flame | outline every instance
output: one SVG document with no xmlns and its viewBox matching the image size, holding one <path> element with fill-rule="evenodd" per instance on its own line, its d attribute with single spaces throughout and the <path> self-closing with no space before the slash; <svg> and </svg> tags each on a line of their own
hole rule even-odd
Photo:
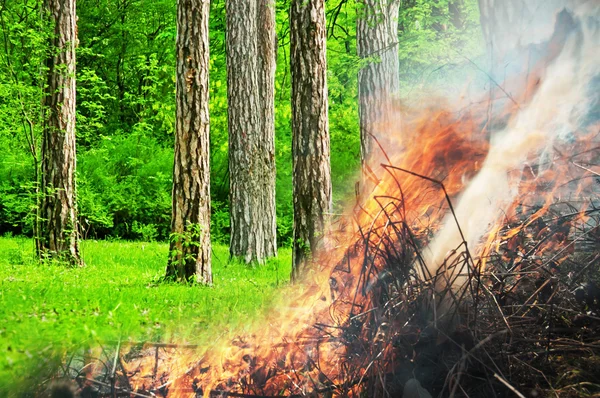
<svg viewBox="0 0 600 398">
<path fill-rule="evenodd" d="M 589 89 L 600 72 L 596 56 L 598 26 L 582 16 L 590 10 L 584 7 L 573 14 L 569 30 L 557 30 L 549 42 L 546 56 L 529 68 L 530 82 L 507 101 L 503 101 L 500 114 L 489 115 L 489 102 L 483 101 L 465 107 L 463 101 L 450 102 L 438 99 L 428 106 L 396 106 L 399 123 L 379 127 L 389 133 L 378 141 L 382 149 L 370 163 L 372 191 L 347 208 L 347 215 L 335 221 L 323 242 L 322 250 L 314 254 L 314 265 L 302 282 L 284 289 L 280 303 L 260 322 L 260 326 L 231 341 L 222 341 L 207 350 L 184 352 L 175 347 L 160 359 L 160 370 L 152 353 L 128 362 L 126 367 L 134 390 L 150 389 L 147 374 L 161 375 L 161 388 L 171 397 L 189 397 L 192 392 L 207 397 L 226 392 L 231 396 L 247 394 L 267 396 L 313 396 L 320 393 L 335 396 L 359 396 L 367 388 L 385 388 L 384 377 L 413 356 L 411 336 L 419 335 L 418 325 L 456 317 L 456 303 L 468 301 L 466 294 L 475 281 L 489 292 L 499 283 L 517 288 L 526 272 L 513 279 L 500 276 L 535 268 L 528 261 L 536 261 L 550 273 L 575 251 L 574 230 L 578 228 L 597 229 L 590 220 L 590 201 L 598 197 L 597 179 L 600 143 L 599 124 L 589 124 Z M 491 117 L 504 121 L 505 128 L 488 139 Z"/>
</svg>

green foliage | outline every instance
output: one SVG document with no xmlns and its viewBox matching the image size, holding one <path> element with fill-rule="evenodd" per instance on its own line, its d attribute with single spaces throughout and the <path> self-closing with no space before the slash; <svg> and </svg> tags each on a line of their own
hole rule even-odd
<svg viewBox="0 0 600 398">
<path fill-rule="evenodd" d="M 219 245 L 213 247 L 214 287 L 188 286 L 171 283 L 154 283 L 163 274 L 169 245 L 163 243 L 84 241 L 81 247 L 86 264 L 86 268 L 68 268 L 36 263 L 33 254 L 33 240 L 19 238 L 0 238 L 0 377 L 0 396 L 5 397 L 17 378 L 30 378 L 55 353 L 72 352 L 86 344 L 94 345 L 107 340 L 160 341 L 185 341 L 198 344 L 206 344 L 218 337 L 207 330 L 218 330 L 220 336 L 248 327 L 248 320 L 257 317 L 273 299 L 276 288 L 289 278 L 291 270 L 291 252 L 287 249 L 280 250 L 278 260 L 270 260 L 265 266 L 253 267 L 227 262 L 229 248 Z"/>
<path fill-rule="evenodd" d="M 132 225 L 132 232 L 138 235 L 142 241 L 146 241 L 151 242 L 155 241 L 158 235 L 157 226 L 154 224 L 142 224 L 135 220 Z"/>
<path fill-rule="evenodd" d="M 176 2 L 168 0 L 143 0 L 139 1 L 123 0 L 79 0 L 77 5 L 79 18 L 78 29 L 80 44 L 78 52 L 78 94 L 83 97 L 78 101 L 97 102 L 104 111 L 101 126 L 96 131 L 96 135 L 112 136 L 133 131 L 135 126 L 141 123 L 146 125 L 146 132 L 165 146 L 170 146 L 174 125 L 174 95 L 175 51 L 174 46 L 176 29 L 175 22 Z M 90 119 L 95 113 L 96 107 L 80 108 L 80 115 Z M 98 98 L 98 88 L 94 87 L 99 80 L 107 88 Z M 81 80 L 83 70 L 96 78 Z"/>
<path fill-rule="evenodd" d="M 77 110 L 77 137 L 79 146 L 88 147 L 97 143 L 101 136 L 98 132 L 102 130 L 107 119 L 107 107 L 106 103 L 115 99 L 110 93 L 109 88 L 104 80 L 98 76 L 93 69 L 85 68 L 78 71 L 77 82 L 78 89 L 77 90 L 78 99 Z"/>
<path fill-rule="evenodd" d="M 476 57 L 480 52 L 482 44 L 479 22 L 479 13 L 476 1 L 451 0 L 432 1 L 428 0 L 415 0 L 408 2 L 402 2 L 399 19 L 399 38 L 400 78 L 404 95 L 412 95 L 415 87 L 452 86 L 454 89 L 461 74 L 455 71 L 465 67 L 466 58 Z"/>
<path fill-rule="evenodd" d="M 169 237 L 175 106 L 175 74 L 176 2 L 169 0 L 78 0 L 78 30 L 79 36 L 77 81 L 78 199 L 84 236 L 167 241 Z M 0 53 L 0 231 L 31 234 L 35 211 L 36 161 L 39 151 L 41 89 L 43 85 L 43 61 L 46 54 L 46 29 L 40 17 L 41 0 L 13 0 L 1 3 L 0 20 L 6 44 Z M 411 99 L 426 85 L 457 85 L 451 78 L 478 52 L 480 43 L 477 2 L 473 0 L 413 0 L 401 2 L 398 34 L 402 99 Z M 357 2 L 353 0 L 327 1 L 327 15 L 332 184 L 336 212 L 342 211 L 345 201 L 352 198 L 360 164 L 357 75 L 363 62 L 356 55 L 356 32 Z M 229 242 L 227 95 L 225 44 L 225 0 L 212 0 L 210 21 L 210 78 L 212 237 L 215 242 Z M 289 43 L 289 1 L 276 1 L 278 47 L 275 114 L 277 180 L 276 185 L 278 242 L 288 247 L 291 243 L 293 223 Z"/>
<path fill-rule="evenodd" d="M 33 168 L 30 160 L 25 152 L 21 150 L 15 150 L 12 153 L 5 150 L 5 154 L 0 160 L 0 231 L 11 231 L 21 234 L 21 233 L 30 234 L 32 230 L 35 204 L 35 197 L 33 183 L 34 179 Z M 5 141 L 0 136 L 0 145 Z"/>
<path fill-rule="evenodd" d="M 177 267 L 180 267 L 189 261 L 195 262 L 197 258 L 194 254 L 190 253 L 187 249 L 200 247 L 200 242 L 203 232 L 203 227 L 199 224 L 188 223 L 185 228 L 184 232 L 171 233 L 170 236 L 171 247 L 175 248 L 170 250 L 169 255 L 170 262 L 177 262 Z M 181 247 L 182 250 L 178 249 Z"/>
<path fill-rule="evenodd" d="M 146 135 L 146 130 L 135 130 L 130 136 L 120 135 L 113 137 L 104 137 L 95 148 L 89 150 L 85 155 L 80 157 L 78 173 L 80 213 L 86 234 L 90 236 L 111 236 L 132 239 L 150 238 L 163 240 L 168 238 L 170 231 L 170 223 L 171 201 L 170 194 L 172 182 L 170 171 L 173 161 L 172 150 L 162 147 L 155 138 Z"/>
<path fill-rule="evenodd" d="M 40 17 L 40 5 L 38 1 L 14 0 L 1 2 L 0 8 L 0 233 L 7 231 L 30 234 L 34 223 L 36 188 L 37 182 L 36 165 L 39 160 L 39 137 L 41 129 L 41 101 L 44 82 L 41 76 L 45 69 L 46 43 L 49 33 L 46 25 Z"/>
<path fill-rule="evenodd" d="M 354 1 L 348 1 L 340 8 L 329 6 L 328 19 L 328 31 L 329 35 L 328 46 L 328 80 L 330 113 L 329 113 L 331 148 L 331 167 L 334 203 L 339 211 L 344 202 L 349 199 L 354 191 L 353 181 L 357 180 L 360 163 L 360 133 L 358 109 L 358 73 L 361 66 L 361 62 L 357 55 L 355 31 L 356 19 L 356 5 Z"/>
<path fill-rule="evenodd" d="M 227 202 L 221 202 L 214 199 L 211 204 L 212 208 L 211 221 L 211 238 L 212 242 L 216 242 L 227 245 L 229 244 L 229 237 L 230 225 L 229 208 Z"/>
</svg>

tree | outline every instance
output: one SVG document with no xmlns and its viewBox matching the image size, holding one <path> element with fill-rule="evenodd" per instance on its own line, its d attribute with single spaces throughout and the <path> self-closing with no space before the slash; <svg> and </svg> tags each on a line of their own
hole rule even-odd
<svg viewBox="0 0 600 398">
<path fill-rule="evenodd" d="M 398 28 L 399 0 L 358 0 L 357 21 L 357 50 L 359 58 L 368 62 L 359 72 L 359 107 L 361 146 L 361 160 L 364 172 L 369 173 L 368 161 L 373 152 L 374 138 L 380 137 L 383 129 L 388 128 L 393 116 L 392 100 L 399 90 Z"/>
<path fill-rule="evenodd" d="M 76 17 L 76 7 L 75 0 L 44 0 L 44 7 L 54 32 L 50 37 L 49 54 L 46 61 L 47 77 L 43 100 L 44 118 L 41 158 L 42 195 L 40 206 L 40 214 L 41 220 L 39 242 L 39 250 L 41 255 L 63 260 L 73 265 L 82 265 L 78 244 L 76 193 L 75 177 L 76 165 L 75 120 L 76 93 L 75 70 L 75 50 L 77 42 Z"/>
<path fill-rule="evenodd" d="M 231 234 L 230 256 L 243 258 L 246 263 L 262 261 L 277 254 L 276 234 L 275 178 L 274 131 L 274 73 L 275 63 L 274 4 L 272 0 L 228 0 L 226 4 L 227 22 L 228 119 L 229 141 L 230 207 Z"/>
<path fill-rule="evenodd" d="M 311 254 L 315 252 L 324 233 L 332 204 L 330 166 L 330 139 L 329 134 L 325 14 L 323 0 L 293 0 L 290 11 L 292 98 L 292 130 L 294 219 L 293 230 L 293 263 L 292 278 L 296 279 L 308 264 Z"/>
<path fill-rule="evenodd" d="M 187 281 L 194 277 L 198 282 L 212 284 L 210 224 L 210 177 L 209 156 L 210 152 L 209 137 L 210 126 L 209 119 L 209 2 L 194 0 L 179 0 L 177 15 L 177 59 L 175 156 L 173 169 L 172 212 L 170 255 L 166 273 L 167 277 Z"/>
</svg>

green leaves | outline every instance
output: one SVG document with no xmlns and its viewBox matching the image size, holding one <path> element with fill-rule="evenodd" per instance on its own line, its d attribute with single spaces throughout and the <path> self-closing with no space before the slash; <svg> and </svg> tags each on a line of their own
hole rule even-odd
<svg viewBox="0 0 600 398">
<path fill-rule="evenodd" d="M 79 34 L 77 85 L 78 193 L 82 224 L 87 236 L 167 240 L 170 230 L 171 182 L 175 118 L 176 4 L 173 0 L 78 0 Z M 9 0 L 0 13 L 0 22 L 7 47 L 0 43 L 0 231 L 30 232 L 35 206 L 35 177 L 32 152 L 39 153 L 38 137 L 41 127 L 41 100 L 43 67 L 49 33 L 40 17 L 40 0 Z M 410 98 L 425 85 L 449 85 L 450 70 L 460 69 L 465 57 L 475 58 L 480 48 L 479 17 L 477 0 L 412 0 L 401 2 L 398 26 L 401 96 Z M 357 74 L 364 63 L 356 56 L 356 23 L 358 3 L 354 0 L 327 1 L 327 16 L 332 184 L 336 210 L 340 210 L 347 198 L 352 196 L 360 165 L 360 145 L 357 98 Z M 227 95 L 224 0 L 212 0 L 210 21 L 210 51 L 211 193 L 213 204 L 211 232 L 214 241 L 229 241 Z M 278 48 L 276 86 L 276 143 L 278 242 L 290 245 L 293 223 L 289 49 L 289 0 L 276 2 Z"/>
<path fill-rule="evenodd" d="M 126 136 L 105 137 L 98 142 L 97 147 L 80 156 L 79 166 L 79 192 L 80 218 L 89 220 L 89 236 L 116 236 L 132 239 L 150 238 L 164 240 L 168 238 L 170 230 L 171 193 L 171 169 L 173 161 L 173 152 L 171 148 L 164 148 L 141 128 L 136 133 Z"/>
<path fill-rule="evenodd" d="M 483 48 L 481 44 L 481 37 L 477 2 L 473 0 L 416 0 L 409 3 L 402 2 L 399 19 L 399 49 L 401 86 L 403 95 L 408 95 L 415 86 L 425 84 L 432 86 L 439 84 L 449 84 L 445 80 L 449 76 L 444 67 L 465 63 L 464 56 L 471 57 L 477 57 Z"/>
</svg>

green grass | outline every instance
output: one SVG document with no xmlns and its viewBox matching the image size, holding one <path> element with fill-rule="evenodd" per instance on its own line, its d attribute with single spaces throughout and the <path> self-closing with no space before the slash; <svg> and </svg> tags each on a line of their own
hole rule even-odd
<svg viewBox="0 0 600 398">
<path fill-rule="evenodd" d="M 0 388 L 27 376 L 43 358 L 107 340 L 128 339 L 136 341 L 167 341 L 203 344 L 216 336 L 249 327 L 248 322 L 266 309 L 278 287 L 287 284 L 291 268 L 291 250 L 281 248 L 279 258 L 261 266 L 252 267 L 228 261 L 228 248 L 224 246 L 213 246 L 213 270 L 214 286 L 210 287 L 157 283 L 165 268 L 168 248 L 164 243 L 89 241 L 82 242 L 82 253 L 87 266 L 83 268 L 68 268 L 58 265 L 39 264 L 34 260 L 32 240 L 20 238 L 0 238 Z"/>
</svg>

